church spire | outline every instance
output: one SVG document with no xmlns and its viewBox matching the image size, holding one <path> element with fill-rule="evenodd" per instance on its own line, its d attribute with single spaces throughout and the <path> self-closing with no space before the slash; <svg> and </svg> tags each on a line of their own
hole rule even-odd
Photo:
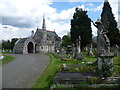
<svg viewBox="0 0 120 90">
<path fill-rule="evenodd" d="M 45 20 L 44 13 L 43 15 L 43 19 L 42 30 L 46 30 Z"/>
</svg>

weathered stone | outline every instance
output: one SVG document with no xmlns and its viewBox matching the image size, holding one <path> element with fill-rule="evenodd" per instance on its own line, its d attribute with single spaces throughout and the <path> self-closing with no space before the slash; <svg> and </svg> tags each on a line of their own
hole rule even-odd
<svg viewBox="0 0 120 90">
<path fill-rule="evenodd" d="M 97 40 L 97 54 L 98 68 L 101 72 L 101 76 L 105 77 L 105 78 L 111 75 L 112 73 L 112 57 L 114 56 L 110 51 L 110 41 L 107 36 L 107 34 L 106 36 L 107 31 L 104 26 L 100 19 L 99 19 L 95 22 L 96 24 L 93 23 L 94 26 L 97 27 L 98 31 L 96 32 L 98 33 Z"/>
<path fill-rule="evenodd" d="M 115 54 L 113 55 L 118 56 L 119 54 L 119 46 L 117 45 L 116 44 L 114 50 Z"/>
<path fill-rule="evenodd" d="M 76 53 L 75 58 L 77 60 L 83 60 L 84 58 L 82 54 L 80 53 Z"/>
<path fill-rule="evenodd" d="M 68 44 L 66 54 L 72 54 L 72 47 L 73 46 L 69 45 Z"/>
<path fill-rule="evenodd" d="M 93 47 L 91 43 L 90 48 L 88 54 L 88 56 L 94 56 L 93 53 Z"/>
</svg>

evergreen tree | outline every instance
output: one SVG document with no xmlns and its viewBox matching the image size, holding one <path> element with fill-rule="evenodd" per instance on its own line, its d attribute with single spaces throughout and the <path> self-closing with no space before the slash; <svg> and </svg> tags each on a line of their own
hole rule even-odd
<svg viewBox="0 0 120 90">
<path fill-rule="evenodd" d="M 11 50 L 13 50 L 15 44 L 18 39 L 17 38 L 13 38 L 11 41 Z"/>
<path fill-rule="evenodd" d="M 119 31 L 117 27 L 117 21 L 116 23 L 115 18 L 112 12 L 112 8 L 111 8 L 109 3 L 108 0 L 105 0 L 102 13 L 101 12 L 101 17 L 103 24 L 108 32 L 107 35 L 110 40 L 111 46 L 115 45 L 117 45 L 115 44 L 120 45 L 120 35 Z"/>
<path fill-rule="evenodd" d="M 14 38 L 10 41 L 11 40 L 4 41 L 6 40 L 2 40 L 2 49 L 9 50 L 13 50 L 15 42 L 19 39 L 15 38 Z"/>
<path fill-rule="evenodd" d="M 69 36 L 68 35 L 64 35 L 62 38 L 62 48 L 63 46 L 66 47 L 69 45 L 71 45 L 71 41 Z"/>
<path fill-rule="evenodd" d="M 73 19 L 71 21 L 71 33 L 70 31 L 71 37 L 71 41 L 76 45 L 77 42 L 80 34 L 81 37 L 81 46 L 82 48 L 86 46 L 91 43 L 92 39 L 92 35 L 91 24 L 91 19 L 88 17 L 87 12 L 88 11 L 83 11 L 82 9 L 76 8 L 76 10 L 74 11 L 76 11 L 73 16 Z"/>
</svg>

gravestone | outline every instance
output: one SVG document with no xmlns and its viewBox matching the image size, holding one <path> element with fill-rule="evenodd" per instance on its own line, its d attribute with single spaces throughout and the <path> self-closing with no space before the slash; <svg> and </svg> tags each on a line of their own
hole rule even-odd
<svg viewBox="0 0 120 90">
<path fill-rule="evenodd" d="M 115 45 L 114 52 L 115 52 L 114 55 L 117 56 L 118 56 L 119 52 L 119 46 L 117 45 Z"/>
<path fill-rule="evenodd" d="M 84 51 L 88 51 L 88 48 L 87 45 L 84 49 Z"/>
<path fill-rule="evenodd" d="M 91 43 L 90 48 L 88 54 L 88 56 L 94 56 L 93 53 L 93 47 Z"/>
<path fill-rule="evenodd" d="M 114 56 L 110 51 L 110 41 L 106 34 L 107 32 L 106 27 L 104 27 L 104 26 L 100 19 L 98 19 L 95 23 L 92 21 L 94 26 L 98 29 L 97 32 L 98 36 L 97 34 L 97 56 L 98 66 L 98 70 L 102 71 L 101 72 L 101 74 L 103 77 L 107 77 L 111 75 L 112 73 L 112 57 Z"/>
<path fill-rule="evenodd" d="M 74 57 L 76 52 L 75 48 L 75 44 L 73 44 L 72 47 L 72 54 Z"/>
<path fill-rule="evenodd" d="M 78 60 L 83 60 L 84 58 L 82 54 L 80 53 L 76 53 L 75 59 Z"/>
<path fill-rule="evenodd" d="M 77 48 L 74 58 L 77 60 L 83 60 L 84 58 L 81 52 L 81 47 L 80 49 L 81 45 L 81 37 L 79 35 L 79 39 L 77 41 Z"/>
<path fill-rule="evenodd" d="M 81 53 L 81 37 L 79 35 L 78 44 L 77 42 L 77 47 L 78 53 Z"/>
<path fill-rule="evenodd" d="M 69 45 L 68 44 L 66 54 L 72 54 L 72 47 L 73 46 Z"/>
<path fill-rule="evenodd" d="M 3 54 L 5 51 L 3 47 L 2 52 Z"/>
</svg>

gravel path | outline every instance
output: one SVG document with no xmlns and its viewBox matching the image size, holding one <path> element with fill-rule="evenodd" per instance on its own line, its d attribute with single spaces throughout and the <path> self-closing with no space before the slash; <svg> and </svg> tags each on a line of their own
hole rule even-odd
<svg viewBox="0 0 120 90">
<path fill-rule="evenodd" d="M 10 55 L 15 57 L 15 59 L 14 60 L 10 62 L 3 65 L 2 68 L 2 87 L 5 88 L 30 88 L 33 84 L 38 78 L 41 74 L 49 62 L 49 57 L 45 55 L 41 54 L 27 54 L 29 55 L 25 54 L 27 55 L 17 54 L 12 54 Z"/>
</svg>

